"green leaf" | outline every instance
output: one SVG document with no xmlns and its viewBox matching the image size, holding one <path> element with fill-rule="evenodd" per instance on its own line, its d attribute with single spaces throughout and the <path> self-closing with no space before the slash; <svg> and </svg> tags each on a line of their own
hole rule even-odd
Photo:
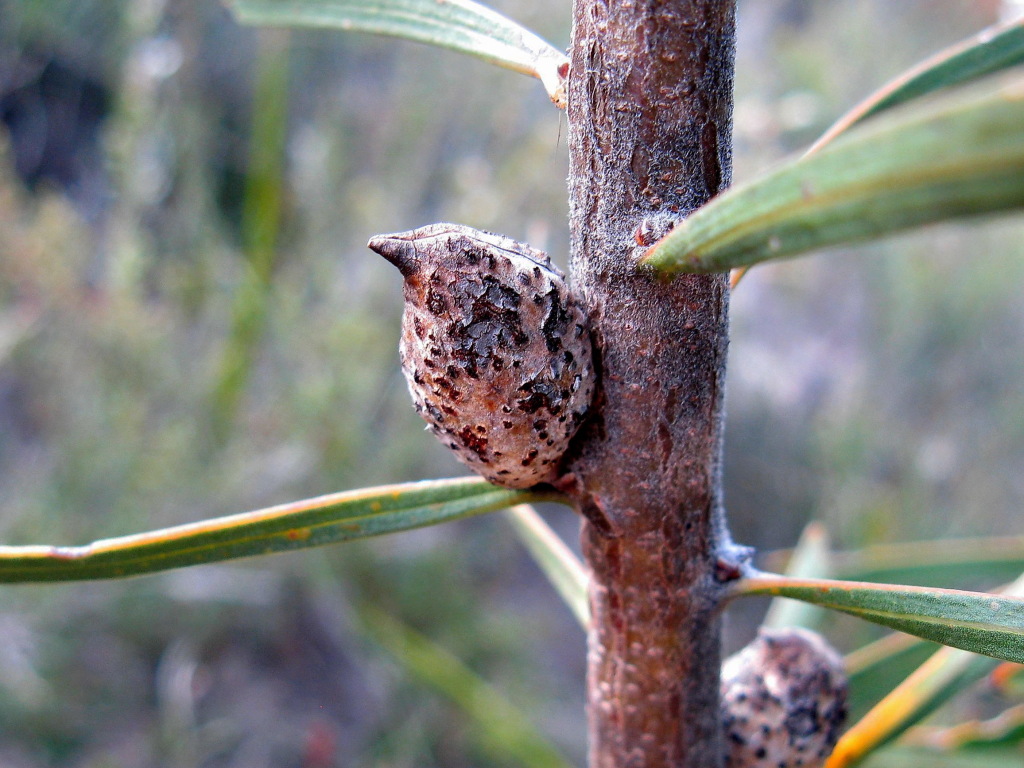
<svg viewBox="0 0 1024 768">
<path fill-rule="evenodd" d="M 919 766 L 930 768 L 1021 768 L 1021 751 L 1015 747 L 982 752 L 965 752 L 943 753 L 917 748 L 894 747 L 873 755 L 866 760 L 863 768 L 913 768 Z"/>
<path fill-rule="evenodd" d="M 807 154 L 814 153 L 862 121 L 884 111 L 943 89 L 953 87 L 1024 63 L 1024 18 L 985 29 L 976 35 L 935 54 L 882 87 L 835 122 L 808 150 Z M 737 268 L 731 280 L 733 288 L 737 285 L 749 267 Z"/>
<path fill-rule="evenodd" d="M 828 534 L 823 524 L 815 521 L 808 524 L 804 529 L 786 568 L 785 575 L 792 577 L 826 577 L 831 575 L 831 553 Z M 819 625 L 824 612 L 822 608 L 803 602 L 782 597 L 772 600 L 761 626 L 767 628 L 803 627 L 813 629 Z"/>
<path fill-rule="evenodd" d="M 808 151 L 813 153 L 856 124 L 883 111 L 942 89 L 952 87 L 1024 63 L 1024 17 L 999 25 L 991 27 L 932 56 L 884 86 L 844 115 Z"/>
<path fill-rule="evenodd" d="M 825 768 L 844 768 L 855 765 L 928 715 L 954 696 L 989 674 L 997 665 L 995 659 L 977 655 L 957 648 L 945 647 L 937 651 L 886 695 L 850 728 L 841 738 Z M 986 598 L 1002 597 L 1019 598 L 1024 594 L 1024 574 L 999 595 L 982 595 Z M 865 663 L 871 664 L 871 655 L 886 656 L 885 649 L 881 654 L 863 653 L 859 670 L 854 666 L 851 676 L 851 686 L 858 671 L 864 673 Z M 885 641 L 888 646 L 899 645 L 899 638 L 890 638 Z"/>
<path fill-rule="evenodd" d="M 845 579 L 920 584 L 954 584 L 972 580 L 976 583 L 983 581 L 993 584 L 1003 583 L 1024 571 L 1024 536 L 1008 536 L 965 539 L 922 541 L 892 544 L 876 544 L 854 551 L 834 553 L 834 576 Z"/>
<path fill-rule="evenodd" d="M 972 582 L 979 585 L 1003 583 L 1014 578 L 1024 570 L 1024 536 L 1007 536 L 917 541 L 872 545 L 856 550 L 833 552 L 830 556 L 831 573 L 808 573 L 788 575 L 820 575 L 844 579 L 909 584 L 929 584 L 939 586 L 954 586 Z M 794 556 L 792 550 L 780 550 L 764 554 L 762 562 L 766 571 L 779 571 Z"/>
<path fill-rule="evenodd" d="M 493 761 L 535 768 L 570 768 L 570 764 L 530 721 L 528 717 L 492 686 L 483 680 L 457 658 L 421 634 L 380 611 L 365 606 L 358 612 L 371 637 L 392 653 L 413 675 L 451 700 L 472 719 L 478 739 Z"/>
<path fill-rule="evenodd" d="M 857 764 L 865 757 L 904 733 L 953 697 L 985 677 L 998 664 L 996 660 L 946 646 L 940 649 L 905 679 L 847 731 L 837 744 L 826 768 L 844 768 Z"/>
<path fill-rule="evenodd" d="M 16 583 L 118 578 L 206 563 L 313 547 L 427 526 L 493 511 L 515 504 L 541 500 L 557 501 L 561 497 L 499 488 L 477 477 L 386 486 L 333 494 L 254 511 L 144 533 L 98 541 L 88 545 L 67 547 L 44 545 L 0 546 L 0 582 Z"/>
<path fill-rule="evenodd" d="M 850 721 L 855 722 L 892 691 L 896 684 L 906 678 L 941 647 L 902 633 L 891 633 L 846 655 L 844 663 L 849 683 L 848 708 Z"/>
<path fill-rule="evenodd" d="M 518 505 L 507 510 L 507 516 L 521 540 L 553 586 L 572 611 L 585 631 L 590 625 L 589 604 L 587 590 L 587 576 L 582 563 L 530 505 Z"/>
<path fill-rule="evenodd" d="M 533 33 L 487 7 L 471 0 L 229 0 L 239 19 L 245 24 L 316 27 L 381 34 L 429 44 L 472 55 L 494 64 L 540 78 L 552 101 L 564 107 L 564 79 L 568 64 L 567 56 Z"/>
<path fill-rule="evenodd" d="M 903 229 L 958 217 L 1024 208 L 1024 72 L 1011 73 L 889 111 L 845 134 L 817 153 L 791 161 L 759 179 L 727 190 L 681 223 L 647 253 L 642 262 L 663 272 L 719 272 L 771 259 L 791 257 L 817 248 L 875 238 Z"/>
<path fill-rule="evenodd" d="M 1002 595 L 943 589 L 820 579 L 793 578 L 771 574 L 765 574 L 739 580 L 732 588 L 734 595 L 764 595 L 789 597 L 854 615 L 878 624 L 942 644 L 1009 661 L 1024 663 L 1024 599 Z"/>
</svg>

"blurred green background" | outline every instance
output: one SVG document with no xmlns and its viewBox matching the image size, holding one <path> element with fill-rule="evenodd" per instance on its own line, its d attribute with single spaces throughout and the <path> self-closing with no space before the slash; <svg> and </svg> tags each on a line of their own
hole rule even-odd
<svg viewBox="0 0 1024 768">
<path fill-rule="evenodd" d="M 368 236 L 446 219 L 504 233 L 550 251 L 564 267 L 567 248 L 565 123 L 536 82 L 441 50 L 365 36 L 240 28 L 216 0 L 0 0 L 0 541 L 73 544 L 371 484 L 462 474 L 412 411 L 396 359 L 401 283 L 393 268 L 364 248 Z M 499 689 L 576 765 L 584 762 L 584 637 L 498 515 L 364 543 L 111 583 L 0 588 L 0 767 L 482 766 L 515 764 L 496 729 L 444 696 L 380 611 L 429 638 Z M 1005 219 L 926 231 L 751 271 L 734 294 L 726 456 L 726 495 L 735 537 L 762 550 L 790 546 L 808 519 L 822 519 L 842 549 L 877 541 L 1019 533 L 1024 497 L 1024 222 Z M 960 0 L 740 1 L 734 178 L 745 179 L 811 142 L 842 111 L 932 51 L 1022 9 L 1016 3 Z M 568 43 L 569 0 L 510 0 L 493 5 L 561 47 Z M 729 651 L 747 642 L 764 606 L 754 602 L 727 615 Z M 577 521 L 558 507 L 547 518 L 575 546 Z M 851 621 L 841 635 L 850 648 L 875 634 Z"/>
</svg>

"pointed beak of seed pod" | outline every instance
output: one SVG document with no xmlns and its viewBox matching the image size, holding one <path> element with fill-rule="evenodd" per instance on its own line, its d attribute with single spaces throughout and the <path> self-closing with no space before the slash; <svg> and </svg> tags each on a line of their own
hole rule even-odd
<svg viewBox="0 0 1024 768">
<path fill-rule="evenodd" d="M 378 235 L 371 238 L 368 243 L 369 248 L 382 256 L 398 268 L 404 277 L 408 277 L 417 270 L 419 263 L 412 233 L 401 233 L 386 235 Z"/>
</svg>

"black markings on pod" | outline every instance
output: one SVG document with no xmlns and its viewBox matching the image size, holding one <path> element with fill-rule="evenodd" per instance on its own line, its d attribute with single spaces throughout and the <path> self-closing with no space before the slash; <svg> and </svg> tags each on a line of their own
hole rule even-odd
<svg viewBox="0 0 1024 768">
<path fill-rule="evenodd" d="M 820 768 L 833 750 L 846 717 L 847 682 L 839 655 L 817 634 L 804 629 L 789 628 L 778 630 L 762 630 L 754 641 L 726 661 L 722 669 L 721 695 L 725 742 L 725 768 Z"/>
<path fill-rule="evenodd" d="M 453 224 L 436 224 L 403 233 L 373 237 L 368 246 L 394 264 L 403 274 L 405 303 L 400 348 L 403 369 L 416 409 L 461 462 L 493 482 L 510 488 L 525 488 L 557 478 L 560 460 L 589 406 L 594 390 L 592 352 L 585 315 L 570 293 L 563 276 L 544 253 L 508 238 Z"/>
</svg>

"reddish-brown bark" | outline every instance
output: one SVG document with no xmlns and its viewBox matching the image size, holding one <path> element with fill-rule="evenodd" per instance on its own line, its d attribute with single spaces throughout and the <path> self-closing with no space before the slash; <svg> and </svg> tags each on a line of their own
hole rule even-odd
<svg viewBox="0 0 1024 768">
<path fill-rule="evenodd" d="M 583 547 L 592 575 L 588 694 L 591 768 L 668 767 L 705 768 L 722 764 L 718 702 L 719 652 L 717 560 L 731 555 L 720 513 L 721 407 L 727 335 L 728 288 L 725 275 L 683 276 L 666 283 L 634 265 L 639 255 L 676 220 L 700 205 L 728 182 L 731 168 L 730 139 L 734 11 L 732 0 L 575 0 L 568 96 L 573 281 L 591 316 L 601 378 L 594 415 L 574 445 L 569 488 L 584 515 Z"/>
</svg>

